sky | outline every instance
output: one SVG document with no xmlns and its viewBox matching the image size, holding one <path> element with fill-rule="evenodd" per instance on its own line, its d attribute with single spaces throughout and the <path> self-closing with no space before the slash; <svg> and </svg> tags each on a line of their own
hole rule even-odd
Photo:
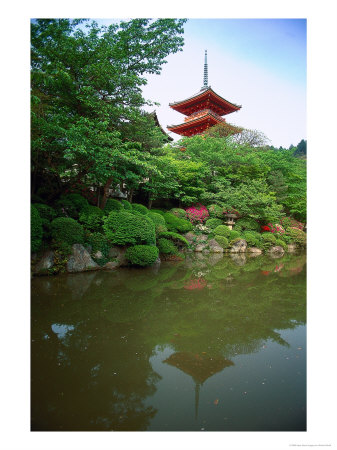
<svg viewBox="0 0 337 450">
<path fill-rule="evenodd" d="M 306 19 L 189 19 L 185 26 L 183 51 L 168 56 L 160 75 L 147 75 L 148 83 L 143 90 L 145 98 L 158 102 L 160 106 L 147 109 L 156 109 L 160 124 L 166 130 L 167 125 L 175 125 L 183 122 L 185 116 L 169 108 L 169 103 L 182 100 L 200 91 L 203 84 L 204 54 L 207 48 L 208 60 L 208 81 L 213 90 L 225 99 L 242 106 L 241 110 L 226 116 L 227 122 L 263 132 L 275 147 L 283 146 L 287 148 L 291 145 L 297 145 L 302 139 L 306 139 Z M 169 133 L 176 141 L 181 137 L 177 134 Z"/>
</svg>

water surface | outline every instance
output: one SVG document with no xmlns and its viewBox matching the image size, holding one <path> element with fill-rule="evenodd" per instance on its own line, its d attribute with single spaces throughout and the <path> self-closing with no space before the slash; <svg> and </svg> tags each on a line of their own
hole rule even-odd
<svg viewBox="0 0 337 450">
<path fill-rule="evenodd" d="M 184 262 L 166 262 L 155 268 L 92 272 L 32 279 L 31 387 L 32 430 L 77 431 L 304 431 L 306 427 L 306 291 L 305 255 L 289 256 L 275 260 L 264 257 L 251 258 L 216 255 L 207 256 L 190 254 Z"/>
</svg>

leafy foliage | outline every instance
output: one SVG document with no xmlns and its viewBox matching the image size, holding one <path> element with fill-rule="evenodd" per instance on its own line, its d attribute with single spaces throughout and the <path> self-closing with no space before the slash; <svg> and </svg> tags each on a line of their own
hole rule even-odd
<svg viewBox="0 0 337 450">
<path fill-rule="evenodd" d="M 111 242 L 113 244 L 120 245 L 151 244 L 155 244 L 155 226 L 151 219 L 143 215 L 135 215 L 125 211 L 119 212 L 110 212 L 108 216 L 104 220 L 103 228 L 107 237 Z"/>
<path fill-rule="evenodd" d="M 112 211 L 121 211 L 123 208 L 123 204 L 119 201 L 115 199 L 108 198 L 106 202 L 106 204 L 104 208 L 104 212 L 107 214 Z"/>
<path fill-rule="evenodd" d="M 169 231 L 184 233 L 185 233 L 192 230 L 192 224 L 187 220 L 178 218 L 173 214 L 169 212 L 168 212 L 163 215 L 165 220 L 167 227 Z"/>
<path fill-rule="evenodd" d="M 228 247 L 229 241 L 225 236 L 220 235 L 216 235 L 215 238 L 215 239 L 222 248 L 224 249 Z"/>
<path fill-rule="evenodd" d="M 222 220 L 217 218 L 212 218 L 207 220 L 206 219 L 205 225 L 212 230 L 216 228 L 217 226 L 222 225 Z"/>
<path fill-rule="evenodd" d="M 38 209 L 35 206 L 31 205 L 31 252 L 35 252 L 39 250 L 41 246 L 42 242 L 42 237 L 43 233 L 42 222 Z"/>
<path fill-rule="evenodd" d="M 148 210 L 145 206 L 141 204 L 133 203 L 132 206 L 133 210 L 139 212 L 144 215 L 147 215 L 148 211 Z"/>
<path fill-rule="evenodd" d="M 225 225 L 218 225 L 214 230 L 214 234 L 219 236 L 223 236 L 228 238 L 230 235 L 231 231 L 229 227 Z"/>
<path fill-rule="evenodd" d="M 79 222 L 83 224 L 84 228 L 92 232 L 101 230 L 103 223 L 103 212 L 100 208 L 90 205 L 85 209 L 84 209 L 80 215 L 79 220 Z"/>
<path fill-rule="evenodd" d="M 165 238 L 159 238 L 157 242 L 157 246 L 159 250 L 159 253 L 170 255 L 171 254 L 176 254 L 178 251 L 177 247 L 173 244 L 173 242 Z"/>
<path fill-rule="evenodd" d="M 77 243 L 84 243 L 84 233 L 83 226 L 73 219 L 64 217 L 60 217 L 55 219 L 51 223 L 51 228 L 52 238 L 57 242 L 63 242 L 70 245 Z"/>
<path fill-rule="evenodd" d="M 159 253 L 159 251 L 157 247 L 149 245 L 137 245 L 128 248 L 125 254 L 125 256 L 130 263 L 134 265 L 141 266 L 148 266 L 153 264 L 157 260 Z"/>
</svg>

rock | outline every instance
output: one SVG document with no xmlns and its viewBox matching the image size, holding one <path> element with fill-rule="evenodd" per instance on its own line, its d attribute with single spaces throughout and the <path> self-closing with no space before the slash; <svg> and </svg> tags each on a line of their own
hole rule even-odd
<svg viewBox="0 0 337 450">
<path fill-rule="evenodd" d="M 54 252 L 51 250 L 49 250 L 44 253 L 40 261 L 36 264 L 35 268 L 35 272 L 39 273 L 37 272 L 45 271 L 53 267 L 54 263 Z"/>
<path fill-rule="evenodd" d="M 231 247 L 230 249 L 230 253 L 241 253 L 246 251 L 247 247 L 247 243 L 245 240 L 241 239 L 240 239 L 234 243 Z"/>
<path fill-rule="evenodd" d="M 209 248 L 211 253 L 223 253 L 223 249 L 215 239 L 212 239 L 208 241 Z"/>
<path fill-rule="evenodd" d="M 271 256 L 273 258 L 279 258 L 283 256 L 285 252 L 284 253 L 284 249 L 280 246 L 272 246 L 268 251 L 269 256 Z"/>
<path fill-rule="evenodd" d="M 189 232 L 184 235 L 184 236 L 190 244 L 191 243 L 194 241 L 195 237 L 196 237 L 194 233 L 190 232 Z"/>
<path fill-rule="evenodd" d="M 94 262 L 89 253 L 84 247 L 83 245 L 79 244 L 73 244 L 72 248 L 72 252 L 68 260 L 67 265 L 67 272 L 79 272 L 89 270 L 95 270 L 100 268 L 96 262 Z"/>
<path fill-rule="evenodd" d="M 204 242 L 204 241 L 206 242 L 208 238 L 208 236 L 204 234 L 199 235 L 195 236 L 196 238 L 196 242 L 201 243 L 199 242 Z"/>
<path fill-rule="evenodd" d="M 103 255 L 101 251 L 98 251 L 93 255 L 95 259 L 99 259 L 103 258 Z"/>
<path fill-rule="evenodd" d="M 295 253 L 297 251 L 297 247 L 296 244 L 288 244 L 288 253 Z"/>
<path fill-rule="evenodd" d="M 114 258 L 118 262 L 119 266 L 127 266 L 128 264 L 128 262 L 126 258 L 125 259 L 125 255 L 127 248 L 128 247 L 119 247 L 115 246 L 117 247 L 112 247 L 109 251 L 109 258 Z"/>
<path fill-rule="evenodd" d="M 106 263 L 103 267 L 104 269 L 113 270 L 111 269 L 115 269 L 120 266 L 119 265 L 118 261 L 110 261 Z"/>
<path fill-rule="evenodd" d="M 206 244 L 201 243 L 199 244 L 195 247 L 195 252 L 201 252 L 206 248 Z"/>
<path fill-rule="evenodd" d="M 247 248 L 247 251 L 252 254 L 249 256 L 257 256 L 261 254 L 262 254 L 262 250 L 256 247 L 249 247 L 251 248 Z"/>
</svg>

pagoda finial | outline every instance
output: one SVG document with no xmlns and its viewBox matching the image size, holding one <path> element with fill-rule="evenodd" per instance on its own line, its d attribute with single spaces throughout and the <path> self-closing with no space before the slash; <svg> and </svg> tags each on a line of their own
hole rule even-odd
<svg viewBox="0 0 337 450">
<path fill-rule="evenodd" d="M 203 85 L 202 89 L 207 89 L 208 85 L 208 72 L 207 55 L 207 50 L 205 50 L 204 70 L 204 78 Z"/>
</svg>

